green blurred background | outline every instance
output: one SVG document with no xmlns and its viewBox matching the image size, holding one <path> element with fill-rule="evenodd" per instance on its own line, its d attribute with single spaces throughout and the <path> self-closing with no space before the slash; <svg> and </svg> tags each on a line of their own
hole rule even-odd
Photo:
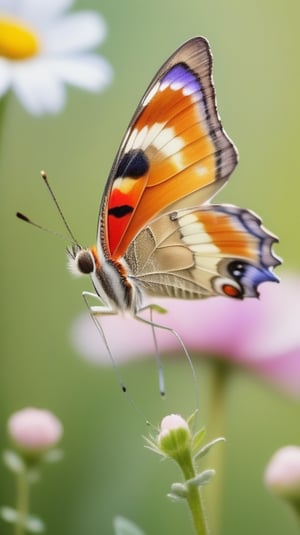
<svg viewBox="0 0 300 535">
<path fill-rule="evenodd" d="M 180 477 L 172 463 L 164 463 L 145 449 L 142 436 L 148 432 L 144 421 L 126 400 L 110 368 L 94 367 L 78 357 L 70 345 L 69 335 L 71 322 L 84 308 L 80 291 L 90 288 L 88 280 L 73 280 L 67 271 L 64 244 L 59 240 L 26 226 L 15 218 L 16 209 L 23 211 L 37 221 L 53 229 L 62 228 L 55 209 L 39 177 L 39 169 L 46 169 L 53 187 L 75 234 L 83 244 L 94 243 L 97 215 L 102 190 L 118 145 L 138 101 L 157 68 L 180 43 L 194 35 L 204 35 L 209 39 L 214 55 L 214 73 L 219 108 L 224 125 L 240 151 L 240 163 L 230 182 L 218 197 L 218 201 L 224 201 L 251 208 L 262 216 L 267 227 L 281 237 L 276 250 L 284 259 L 286 268 L 299 269 L 299 103 L 300 85 L 299 62 L 299 1 L 276 2 L 269 0 L 246 2 L 235 0 L 206 2 L 197 0 L 99 1 L 76 2 L 75 8 L 96 8 L 104 15 L 109 27 L 108 38 L 100 51 L 111 63 L 115 72 L 114 84 L 104 93 L 96 96 L 69 87 L 67 107 L 58 117 L 33 118 L 23 110 L 13 96 L 7 99 L 0 149 L 2 256 L 1 320 L 2 340 L 0 386 L 0 449 L 7 446 L 5 423 L 12 412 L 28 405 L 49 408 L 63 421 L 65 460 L 58 465 L 45 467 L 42 481 L 33 490 L 32 511 L 43 517 L 50 533 L 59 535 L 112 534 L 112 517 L 120 513 L 137 522 L 148 535 L 166 534 L 181 535 L 191 533 L 188 513 L 184 505 L 171 503 L 165 497 L 171 483 Z M 281 445 L 300 442 L 299 406 L 244 374 L 236 374 L 231 383 L 226 406 L 226 462 L 222 534 L 297 534 L 298 530 L 290 511 L 267 493 L 262 484 L 263 469 L 271 454 Z M 168 398 L 162 401 L 158 393 L 156 362 L 152 358 L 128 365 L 121 371 L 136 403 L 155 424 L 168 412 L 178 411 L 187 416 L 193 409 L 192 377 L 186 360 L 164 359 Z M 195 362 L 201 390 L 201 421 L 207 425 L 207 402 L 212 374 L 206 364 Z M 0 504 L 13 505 L 15 493 L 13 478 L 0 464 Z M 11 530 L 1 523 L 0 534 L 10 534 Z"/>
</svg>

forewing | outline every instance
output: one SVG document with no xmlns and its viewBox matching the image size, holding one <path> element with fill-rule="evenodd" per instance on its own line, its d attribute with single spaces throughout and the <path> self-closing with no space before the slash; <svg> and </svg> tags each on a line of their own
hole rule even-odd
<svg viewBox="0 0 300 535">
<path fill-rule="evenodd" d="M 212 60 L 208 42 L 202 37 L 192 39 L 183 45 L 166 61 L 153 80 L 140 103 L 118 153 L 108 180 L 101 208 L 99 227 L 102 249 L 111 257 L 116 259 L 124 255 L 129 245 L 140 230 L 160 214 L 172 212 L 173 206 L 185 208 L 198 206 L 212 197 L 224 183 L 236 165 L 237 153 L 232 143 L 224 132 L 216 108 L 215 95 L 212 79 Z"/>
<path fill-rule="evenodd" d="M 278 281 L 271 269 L 281 263 L 272 250 L 273 243 L 277 241 L 276 237 L 263 228 L 260 219 L 250 211 L 227 205 L 209 205 L 198 210 L 188 211 L 181 210 L 162 216 L 140 232 L 130 247 L 125 257 L 137 283 L 150 295 L 189 299 L 197 299 L 217 295 L 224 295 L 235 298 L 254 297 L 258 295 L 257 287 L 263 281 Z"/>
</svg>

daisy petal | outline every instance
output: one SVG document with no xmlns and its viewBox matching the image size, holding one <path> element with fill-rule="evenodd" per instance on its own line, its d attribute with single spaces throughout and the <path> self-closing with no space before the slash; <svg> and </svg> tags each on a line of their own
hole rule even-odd
<svg viewBox="0 0 300 535">
<path fill-rule="evenodd" d="M 14 3 L 10 0 L 0 0 L 0 9 L 2 13 L 6 12 L 11 14 L 18 13 L 19 13 L 19 5 L 16 4 L 18 3 Z"/>
<path fill-rule="evenodd" d="M 0 11 L 8 21 L 8 33 L 2 38 L 8 38 L 3 49 L 6 55 L 0 59 L 0 97 L 11 87 L 25 108 L 34 115 L 40 115 L 44 113 L 56 113 L 61 110 L 65 102 L 64 81 L 86 90 L 97 91 L 109 84 L 112 79 L 112 70 L 108 62 L 89 51 L 103 40 L 107 32 L 106 23 L 98 13 L 91 11 L 85 11 L 74 13 L 65 13 L 66 9 L 73 5 L 73 0 L 54 0 L 44 3 L 39 0 L 0 0 Z M 16 39 L 14 35 L 15 30 L 14 18 L 20 23 L 22 39 Z"/>
<path fill-rule="evenodd" d="M 71 84 L 86 90 L 94 91 L 98 91 L 109 85 L 113 77 L 113 72 L 109 63 L 103 58 L 91 54 L 89 55 L 85 54 L 75 58 L 59 59 L 53 62 L 52 69 L 60 79 Z"/>
<path fill-rule="evenodd" d="M 35 115 L 40 115 L 46 112 L 51 113 L 56 113 L 61 110 L 65 102 L 65 91 L 62 81 L 55 77 L 51 71 L 47 66 L 47 62 L 43 61 L 35 61 L 30 65 L 24 63 L 23 68 L 18 67 L 15 71 L 13 78 L 13 90 L 26 109 L 31 113 Z"/>
<path fill-rule="evenodd" d="M 20 0 L 14 4 L 18 5 L 15 10 L 20 18 L 25 20 L 29 20 L 33 22 L 46 20 L 47 21 L 54 19 L 68 9 L 74 2 L 74 0 L 52 0 L 48 2 L 41 2 L 41 0 Z M 9 11 L 12 11 L 12 6 L 8 6 Z M 12 4 L 11 0 L 5 3 Z"/>
<path fill-rule="evenodd" d="M 106 25 L 104 19 L 98 14 L 90 12 L 80 12 L 68 16 L 61 20 L 56 22 L 52 27 L 48 28 L 44 37 L 44 42 L 45 52 L 53 54 L 58 53 L 62 54 L 67 53 L 87 50 L 100 44 L 105 38 L 107 31 Z"/>
</svg>

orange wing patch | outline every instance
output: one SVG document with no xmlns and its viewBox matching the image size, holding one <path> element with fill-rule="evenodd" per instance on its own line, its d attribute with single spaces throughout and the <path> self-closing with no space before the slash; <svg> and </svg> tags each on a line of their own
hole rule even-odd
<svg viewBox="0 0 300 535">
<path fill-rule="evenodd" d="M 260 264 L 260 243 L 265 234 L 261 227 L 261 222 L 258 217 L 254 216 L 251 212 L 226 205 L 214 205 L 185 215 L 179 218 L 180 231 L 182 235 L 183 242 L 195 253 L 200 253 L 204 256 L 236 257 L 241 259 L 245 259 L 255 264 Z M 249 220 L 252 224 L 250 229 Z"/>
<path fill-rule="evenodd" d="M 229 217 L 227 213 L 207 210 L 197 214 L 197 220 L 202 224 L 205 231 L 211 238 L 214 244 L 222 255 L 232 255 L 248 259 L 253 261 L 257 260 L 257 252 L 256 241 L 250 234 L 246 234 L 244 226 L 240 224 L 238 219 L 234 219 L 233 217 Z"/>
<path fill-rule="evenodd" d="M 217 114 L 211 77 L 211 57 L 207 45 L 203 40 L 200 47 L 206 47 L 199 52 L 199 65 L 195 64 L 193 70 L 189 65 L 189 58 L 184 62 L 176 63 L 158 75 L 151 85 L 140 106 L 124 142 L 114 167 L 110 188 L 106 197 L 107 211 L 106 234 L 110 255 L 115 259 L 122 257 L 138 232 L 157 216 L 174 209 L 178 201 L 185 199 L 185 208 L 194 207 L 201 204 L 213 194 L 212 189 L 207 189 L 207 198 L 205 187 L 219 181 L 221 186 L 236 164 L 237 156 L 233 145 L 224 132 Z M 215 191 L 221 187 L 216 183 Z"/>
</svg>

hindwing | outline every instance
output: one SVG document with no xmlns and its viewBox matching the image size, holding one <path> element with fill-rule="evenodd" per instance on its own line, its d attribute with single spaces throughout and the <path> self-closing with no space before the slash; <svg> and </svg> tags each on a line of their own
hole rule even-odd
<svg viewBox="0 0 300 535">
<path fill-rule="evenodd" d="M 278 240 L 261 226 L 261 221 L 253 212 L 228 205 L 208 205 L 199 209 L 188 211 L 181 210 L 162 216 L 141 231 L 129 248 L 125 258 L 130 267 L 134 279 L 148 294 L 187 299 L 197 299 L 217 295 L 224 295 L 235 298 L 258 297 L 257 286 L 264 281 L 275 281 L 279 279 L 269 270 L 281 262 L 272 252 L 272 244 Z"/>
</svg>

